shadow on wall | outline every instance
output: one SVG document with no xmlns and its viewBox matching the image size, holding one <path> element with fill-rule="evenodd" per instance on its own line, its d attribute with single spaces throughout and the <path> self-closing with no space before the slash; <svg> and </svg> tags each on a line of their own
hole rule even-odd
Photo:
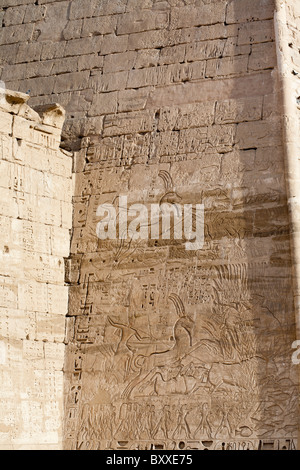
<svg viewBox="0 0 300 470">
<path fill-rule="evenodd" d="M 33 43 L 23 44 L 11 54 L 1 76 L 13 88 L 32 92 L 32 106 L 58 100 L 68 111 L 62 146 L 77 151 L 74 166 L 76 174 L 72 251 L 67 279 L 70 283 L 69 330 L 70 341 L 66 364 L 66 446 L 74 448 L 144 446 L 220 448 L 291 448 L 295 447 L 297 392 L 295 371 L 291 361 L 291 346 L 295 338 L 294 312 L 292 302 L 290 245 L 273 22 L 274 0 L 227 0 L 225 23 L 212 24 L 205 14 L 218 3 L 218 19 L 224 5 L 224 0 L 174 6 L 162 1 L 157 10 L 143 2 L 138 12 L 135 3 L 115 1 L 83 4 L 76 0 L 38 6 L 42 16 L 34 26 Z M 186 253 L 178 241 L 155 241 L 139 244 L 108 241 L 100 243 L 95 234 L 97 205 L 104 202 L 117 204 L 121 194 L 128 195 L 130 203 L 140 202 L 205 203 L 205 248 L 192 255 Z M 17 79 L 13 62 L 29 60 L 34 60 L 29 77 Z M 200 28 L 193 21 L 196 16 L 208 24 Z"/>
</svg>

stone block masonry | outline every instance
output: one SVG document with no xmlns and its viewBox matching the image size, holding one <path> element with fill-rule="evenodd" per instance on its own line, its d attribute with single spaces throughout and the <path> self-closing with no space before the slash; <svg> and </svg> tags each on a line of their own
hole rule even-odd
<svg viewBox="0 0 300 470">
<path fill-rule="evenodd" d="M 298 248 L 294 249 L 298 219 L 294 180 L 298 183 L 299 111 L 299 8 L 291 0 L 45 0 L 4 0 L 0 38 L 0 79 L 17 92 L 30 92 L 32 107 L 59 102 L 67 111 L 62 133 L 63 148 L 74 151 L 73 215 L 71 249 L 66 265 L 65 277 L 69 290 L 64 387 L 64 448 L 69 449 L 253 449 L 295 449 L 299 430 L 299 379 L 297 366 L 292 363 L 292 344 L 297 338 L 298 308 Z M 63 289 L 63 267 L 57 267 L 56 260 L 67 255 L 60 245 L 70 224 L 68 209 L 70 188 L 61 167 L 49 183 L 49 171 L 43 168 L 43 181 L 37 177 L 41 169 L 33 167 L 18 169 L 4 161 L 0 181 L 5 195 L 17 170 L 17 190 L 24 192 L 24 200 L 3 201 L 3 217 L 13 217 L 24 231 L 28 228 L 17 217 L 50 227 L 48 234 L 34 228 L 29 242 L 36 253 L 34 267 L 24 277 L 36 276 L 32 288 L 21 289 L 22 309 L 34 312 L 56 314 L 55 302 L 48 300 L 50 286 L 52 299 L 57 288 Z M 188 253 L 180 239 L 130 240 L 99 240 L 96 234 L 98 206 L 107 203 L 119 209 L 120 196 L 127 196 L 129 204 L 205 204 L 204 249 Z M 11 149 L 23 159 L 28 145 L 43 145 L 19 114 L 15 118 L 16 139 L 22 140 Z M 14 290 L 6 299 L 12 312 L 16 310 Z M 46 223 L 32 202 L 39 196 Z M 5 277 L 21 268 L 17 262 L 12 267 L 6 266 Z M 5 116 L 2 127 L 9 135 L 11 120 Z M 56 143 L 50 135 L 46 145 L 52 150 Z M 50 250 L 40 260 L 39 253 L 44 245 Z M 278 22 L 278 12 L 282 7 L 284 11 Z"/>
<path fill-rule="evenodd" d="M 0 448 L 21 450 L 61 449 L 62 443 L 63 407 L 63 370 L 65 350 L 65 326 L 68 309 L 68 290 L 64 282 L 64 258 L 69 256 L 72 221 L 72 157 L 60 149 L 61 130 L 64 120 L 64 111 L 58 104 L 39 109 L 39 114 L 26 104 L 30 96 L 0 89 L 0 296 Z"/>
</svg>

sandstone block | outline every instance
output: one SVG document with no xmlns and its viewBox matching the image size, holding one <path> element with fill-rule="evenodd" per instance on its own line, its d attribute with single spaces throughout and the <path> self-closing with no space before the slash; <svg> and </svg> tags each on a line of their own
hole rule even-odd
<svg viewBox="0 0 300 470">
<path fill-rule="evenodd" d="M 107 114 L 115 113 L 117 111 L 118 103 L 118 96 L 117 92 L 114 92 L 110 93 L 101 93 L 94 96 L 91 108 L 89 111 L 88 115 L 91 116 L 99 116 Z"/>
<path fill-rule="evenodd" d="M 215 40 L 210 41 L 204 41 L 188 44 L 186 51 L 186 60 L 189 61 L 202 60 L 222 57 L 226 42 L 223 40 Z"/>
<path fill-rule="evenodd" d="M 72 20 L 68 22 L 62 33 L 63 37 L 66 41 L 73 39 L 80 39 L 78 38 L 82 37 L 83 21 L 82 19 L 81 19 L 79 20 Z M 83 36 L 87 36 L 89 35 L 85 35 Z"/>
<path fill-rule="evenodd" d="M 137 133 L 150 132 L 154 129 L 155 124 L 155 120 L 154 113 L 149 111 L 139 111 L 141 112 L 123 113 L 118 113 L 118 115 L 108 116 L 110 115 L 105 116 L 104 124 L 103 137 L 117 135 Z"/>
<path fill-rule="evenodd" d="M 174 29 L 185 28 L 193 26 L 212 25 L 218 23 L 224 23 L 225 19 L 225 12 L 226 4 L 207 3 L 209 4 L 202 3 L 200 7 L 187 6 L 180 8 L 176 8 L 176 7 L 171 10 L 171 28 Z"/>
<path fill-rule="evenodd" d="M 264 97 L 263 104 L 263 119 L 266 120 L 269 118 L 274 118 L 279 115 L 277 114 L 280 112 L 280 108 L 278 107 L 278 103 L 275 97 L 271 94 L 272 95 L 267 95 Z"/>
<path fill-rule="evenodd" d="M 154 31 L 148 31 L 139 33 L 131 34 L 129 35 L 127 44 L 128 50 L 140 50 L 154 48 L 158 48 L 165 47 L 169 45 L 171 40 L 170 33 L 168 33 L 164 30 L 158 30 Z"/>
<path fill-rule="evenodd" d="M 16 79 L 23 79 L 27 78 L 26 73 L 27 64 L 23 64 L 19 65 L 14 65 L 6 67 L 4 71 L 3 72 L 2 77 L 3 81 L 8 81 L 13 78 Z"/>
<path fill-rule="evenodd" d="M 71 177 L 72 175 L 72 160 L 71 156 L 67 156 L 65 159 L 66 156 L 62 151 L 58 156 L 54 155 L 49 152 L 48 156 L 49 164 L 49 172 L 54 174 L 57 175 L 65 177 Z"/>
<path fill-rule="evenodd" d="M 188 55 L 188 51 L 186 55 L 186 46 L 182 44 L 179 44 L 181 45 L 166 47 L 162 48 L 160 52 L 159 59 L 159 65 L 166 65 L 185 62 L 184 61 L 184 59 L 189 60 Z"/>
<path fill-rule="evenodd" d="M 49 61 L 51 64 L 51 75 L 57 75 L 67 73 L 72 73 L 73 71 L 77 69 L 77 65 L 79 62 L 80 58 L 74 57 L 70 57 L 67 61 L 64 59 L 54 59 L 53 61 Z M 85 58 L 87 56 L 81 56 Z M 81 71 L 80 68 L 79 71 Z"/>
<path fill-rule="evenodd" d="M 154 67 L 158 65 L 159 59 L 161 52 L 159 49 L 144 49 L 146 50 L 138 51 L 138 52 L 135 64 L 135 68 L 137 69 L 141 68 Z"/>
<path fill-rule="evenodd" d="M 64 228 L 71 229 L 72 227 L 72 204 L 69 202 L 62 201 L 60 202 L 61 212 L 61 222 L 60 226 L 61 226 Z"/>
<path fill-rule="evenodd" d="M 96 1 L 94 0 L 89 1 L 88 3 L 84 4 L 79 0 L 75 0 L 71 3 L 70 8 L 69 18 L 71 19 L 71 20 L 89 17 L 93 16 L 96 4 Z"/>
<path fill-rule="evenodd" d="M 31 96 L 37 96 L 45 94 L 52 94 L 55 82 L 55 77 L 51 76 L 49 77 L 39 77 L 35 79 L 31 79 L 23 80 L 20 82 L 20 89 L 24 94 L 28 90 L 30 90 Z"/>
<path fill-rule="evenodd" d="M 36 144 L 38 146 L 44 146 L 53 150 L 58 149 L 59 143 L 59 136 L 55 129 L 48 126 L 39 125 L 19 116 L 15 116 L 13 123 L 13 137 L 20 140 L 23 140 L 32 144 Z"/>
<path fill-rule="evenodd" d="M 35 338 L 35 334 L 36 330 L 35 325 L 35 313 L 21 310 L 0 308 L 0 335 L 11 340 L 25 340 L 27 336 L 31 336 L 31 338 Z"/>
<path fill-rule="evenodd" d="M 47 289 L 47 313 L 53 313 L 65 316 L 68 310 L 68 290 L 67 286 L 63 286 L 55 285 L 48 284 Z"/>
<path fill-rule="evenodd" d="M 30 4 L 33 3 L 33 0 L 7 0 L 6 2 L 6 6 L 8 7 L 12 7 L 20 5 Z"/>
<path fill-rule="evenodd" d="M 2 254 L 0 252 L 0 259 L 3 264 L 2 272 L 4 276 L 6 276 L 12 279 L 21 279 L 25 282 L 34 279 L 41 283 L 51 283 L 61 285 L 64 281 L 64 270 L 62 266 L 63 265 L 62 261 L 44 253 L 37 254 L 19 250 L 11 250 L 11 255 L 13 258 L 13 262 L 7 263 L 7 258 L 6 253 Z"/>
<path fill-rule="evenodd" d="M 243 55 L 250 55 L 251 51 L 251 48 L 249 44 L 241 45 L 238 44 L 238 38 L 236 37 L 229 37 L 226 41 L 223 53 L 223 57 L 229 57 Z"/>
<path fill-rule="evenodd" d="M 104 73 L 109 72 L 115 72 L 125 70 L 129 70 L 133 68 L 136 58 L 136 52 L 132 51 L 128 51 L 128 52 L 116 54 L 109 55 L 105 56 L 104 63 L 104 67 L 103 69 Z"/>
<path fill-rule="evenodd" d="M 22 24 L 24 19 L 26 9 L 26 5 L 18 5 L 20 6 L 16 7 L 7 8 L 5 12 L 4 19 L 4 25 L 7 26 Z"/>
<path fill-rule="evenodd" d="M 277 63 L 276 50 L 274 46 L 274 43 L 270 42 L 271 43 L 255 44 L 252 47 L 252 53 L 249 59 L 249 70 L 260 70 L 265 69 L 272 68 L 276 67 Z"/>
<path fill-rule="evenodd" d="M 1 161 L 0 162 L 0 185 L 3 189 L 4 188 L 10 189 L 12 186 L 12 181 L 11 166 L 8 161 L 3 160 Z"/>
<path fill-rule="evenodd" d="M 217 103 L 216 112 L 216 124 L 222 124 L 238 122 L 249 121 L 253 121 L 260 120 L 262 116 L 262 108 L 263 98 L 244 98 L 237 100 L 231 100 L 221 101 Z"/>
<path fill-rule="evenodd" d="M 147 108 L 155 108 L 165 106 L 167 107 L 175 105 L 190 104 L 197 102 L 203 102 L 221 99 L 234 99 L 246 96 L 263 96 L 272 93 L 273 89 L 273 80 L 269 70 L 263 73 L 259 73 L 241 77 L 236 77 L 219 80 L 206 80 L 199 83 L 187 83 L 160 88 L 158 87 L 151 91 L 147 104 Z"/>
<path fill-rule="evenodd" d="M 60 315 L 49 314 L 43 313 L 36 313 L 36 335 L 35 337 L 37 341 L 60 342 L 61 344 L 64 340 L 65 334 L 65 318 Z"/>
<path fill-rule="evenodd" d="M 288 215 L 286 206 L 278 206 L 278 207 L 270 209 L 265 208 L 260 210 L 258 208 L 255 212 L 254 225 L 254 234 L 262 236 L 272 233 L 274 235 L 278 234 L 283 233 L 287 230 L 288 226 Z"/>
<path fill-rule="evenodd" d="M 97 35 L 101 35 L 110 34 L 114 33 L 117 23 L 117 16 L 102 16 L 100 17 L 92 18 L 88 18 L 84 20 L 82 30 L 82 37 Z"/>
<path fill-rule="evenodd" d="M 204 127 L 213 124 L 214 120 L 215 108 L 215 102 L 213 101 L 211 102 L 200 104 L 192 104 L 183 106 L 179 108 L 165 108 L 161 110 L 159 122 L 158 127 L 159 130 L 168 130 L 177 129 L 175 130 L 186 129 L 196 127 Z"/>
<path fill-rule="evenodd" d="M 247 123 L 242 123 L 238 124 L 237 131 L 237 141 L 239 148 L 243 149 L 250 148 L 256 148 L 267 147 L 272 146 L 276 144 L 280 145 L 281 141 L 281 125 L 280 121 L 268 120 L 270 121 L 262 121 Z"/>
<path fill-rule="evenodd" d="M 53 89 L 54 93 L 61 93 L 66 91 L 70 91 L 81 90 L 87 87 L 88 82 L 90 74 L 88 70 L 75 73 L 67 74 L 63 74 L 56 77 L 54 87 Z"/>
<path fill-rule="evenodd" d="M 127 90 L 119 92 L 118 97 L 118 111 L 120 112 L 141 110 L 145 108 L 150 92 L 151 88 L 146 87 L 138 90 Z"/>
<path fill-rule="evenodd" d="M 166 131 L 164 132 L 160 132 L 157 137 L 154 143 L 156 150 L 156 155 L 158 156 L 171 155 L 176 155 L 178 151 L 179 141 L 179 132 L 175 131 Z"/>
<path fill-rule="evenodd" d="M 155 12 L 147 10 L 141 10 L 140 12 L 134 11 L 136 12 L 124 13 L 119 19 L 117 29 L 117 33 L 118 35 L 135 33 L 150 30 L 160 29 L 164 28 L 168 26 L 169 18 L 167 12 Z"/>
<path fill-rule="evenodd" d="M 51 254 L 57 257 L 68 257 L 70 248 L 69 245 L 69 240 L 70 236 L 69 229 L 65 228 L 52 226 L 50 230 L 50 235 L 49 240 L 51 244 Z"/>
<path fill-rule="evenodd" d="M 18 289 L 14 282 L 0 278 L 0 307 L 9 308 L 15 309 L 18 308 Z"/>
<path fill-rule="evenodd" d="M 272 20 L 267 20 L 263 21 L 257 21 L 249 23 L 242 24 L 239 29 L 238 38 L 238 45 L 257 44 L 275 40 L 274 39 L 274 28 Z"/>
<path fill-rule="evenodd" d="M 238 33 L 238 25 L 233 24 L 231 25 L 227 25 L 223 23 L 218 23 L 216 24 L 197 27 L 190 27 L 181 29 L 176 31 L 176 38 L 174 38 L 174 42 L 187 43 L 189 44 L 195 42 L 213 40 L 221 39 L 225 40 L 231 37 L 236 37 Z"/>
<path fill-rule="evenodd" d="M 74 39 L 66 42 L 66 44 L 62 57 L 76 56 L 77 57 L 81 55 L 92 54 L 100 53 L 102 41 L 102 36 L 95 36 L 93 37 L 87 37 L 78 39 Z"/>
<path fill-rule="evenodd" d="M 12 131 L 12 124 L 13 120 L 11 115 L 7 113 L 0 111 L 0 133 L 6 134 L 7 135 L 11 135 Z M 2 149 L 4 144 L 4 143 L 2 145 Z M 1 108 L 1 104 L 0 102 L 0 106 Z M 2 138 L 6 140 L 4 137 Z M 4 141 L 4 140 L 2 141 L 3 143 Z"/>
<path fill-rule="evenodd" d="M 101 55 L 106 55 L 114 53 L 119 53 L 127 51 L 128 37 L 123 35 L 121 37 L 113 34 L 109 34 L 104 36 L 101 43 L 100 52 Z"/>
<path fill-rule="evenodd" d="M 49 198 L 45 197 L 40 197 L 35 195 L 27 194 L 22 195 L 17 193 L 15 193 L 14 201 L 15 199 L 18 209 L 18 216 L 22 219 L 58 226 L 60 227 L 62 223 L 61 216 L 61 204 L 59 200 L 53 200 Z"/>
<path fill-rule="evenodd" d="M 64 426 L 67 448 L 141 447 L 218 449 L 296 446 L 297 413 L 291 412 L 291 405 L 298 401 L 298 375 L 289 353 L 295 337 L 290 240 L 300 230 L 291 226 L 287 209 L 286 179 L 297 188 L 300 178 L 297 168 L 287 173 L 283 158 L 298 146 L 299 125 L 297 115 L 299 53 L 297 1 L 286 0 L 287 25 L 285 70 L 290 76 L 295 113 L 286 117 L 281 105 L 282 87 L 278 80 L 276 48 L 285 51 L 281 33 L 274 43 L 274 0 L 59 0 L 4 0 L 0 37 L 1 79 L 26 93 L 30 88 L 30 109 L 25 95 L 9 93 L 0 104 L 0 274 L 0 447 L 28 448 L 59 447 Z M 143 202 L 149 207 L 151 203 L 205 204 L 204 247 L 190 252 L 179 239 L 131 240 L 99 240 L 96 233 L 99 204 L 112 203 L 117 211 L 121 195 L 127 195 L 129 204 Z M 300 213 L 298 198 L 288 198 L 295 221 Z M 48 103 L 60 103 L 66 108 L 67 120 L 64 125 L 64 111 L 57 105 L 44 107 Z M 136 425 L 140 417 L 145 417 L 142 427 Z M 65 315 L 69 315 L 65 339 Z M 74 156 L 61 148 L 75 150 Z M 283 140 L 282 125 L 288 130 Z M 67 410 L 63 413 L 63 393 Z"/>
<path fill-rule="evenodd" d="M 205 62 L 203 61 L 179 65 L 160 66 L 158 69 L 157 85 L 168 85 L 172 83 L 181 82 L 185 83 L 190 81 L 199 79 L 204 78 L 205 74 Z"/>
<path fill-rule="evenodd" d="M 46 254 L 51 255 L 51 247 L 50 236 L 51 234 L 50 227 L 44 224 L 31 222 L 24 220 L 13 220 L 12 218 L 10 231 L 11 233 L 11 239 L 13 246 L 17 247 L 19 251 L 24 250 L 25 252 L 29 252 L 34 253 L 34 252 Z"/>
<path fill-rule="evenodd" d="M 35 31 L 33 37 L 34 39 L 38 39 L 40 41 L 60 41 L 62 36 L 62 30 L 67 26 L 69 17 L 69 10 L 70 6 L 69 1 L 62 1 L 53 3 L 51 2 L 47 4 L 46 15 L 44 9 L 43 5 L 34 5 L 35 7 L 34 13 L 37 17 L 41 16 L 42 21 L 37 21 L 33 23 L 35 27 Z"/>
<path fill-rule="evenodd" d="M 134 70 L 129 71 L 127 84 L 126 88 L 136 88 L 134 89 L 141 88 L 147 86 L 153 86 L 157 84 L 158 80 L 158 72 L 156 68 L 150 67 L 150 68 Z"/>
<path fill-rule="evenodd" d="M 180 138 L 178 148 L 178 154 L 193 153 L 201 153 L 205 151 L 207 147 L 208 137 L 208 131 L 207 127 L 201 127 L 203 128 L 180 130 Z"/>
<path fill-rule="evenodd" d="M 41 57 L 42 62 L 44 60 L 51 60 L 56 58 L 60 58 L 64 57 L 66 47 L 68 43 L 65 41 L 61 41 L 56 43 L 46 42 L 37 43 L 38 45 L 39 43 L 42 48 Z M 25 54 L 26 52 L 26 48 L 24 45 L 25 49 Z M 77 46 L 75 46 L 75 49 L 77 49 Z"/>
<path fill-rule="evenodd" d="M 19 45 L 20 44 L 16 43 L 14 44 L 4 45 L 0 45 L 0 49 L 1 57 L 4 65 L 5 64 L 13 65 L 17 62 L 15 62 L 15 58 L 19 49 Z M 11 89 L 16 90 L 16 87 Z"/>
<path fill-rule="evenodd" d="M 92 89 L 96 92 L 108 92 L 120 90 L 125 89 L 128 83 L 128 71 L 114 72 L 110 73 L 100 74 L 99 71 L 95 71 L 95 73 L 90 79 L 90 85 Z"/>
<path fill-rule="evenodd" d="M 90 71 L 94 69 L 101 70 L 102 72 L 103 68 L 104 59 L 103 57 L 92 54 L 88 55 L 85 55 L 81 56 L 77 59 L 78 58 L 74 58 L 74 61 L 77 60 L 78 66 L 78 71 L 86 70 L 90 70 Z"/>
<path fill-rule="evenodd" d="M 24 44 L 20 44 L 18 48 L 18 51 L 16 55 L 16 63 L 20 63 L 24 62 L 26 63 L 30 62 L 39 61 L 41 57 L 42 52 L 43 44 L 39 42 L 33 42 L 35 43 Z"/>
<path fill-rule="evenodd" d="M 206 77 L 211 77 L 211 78 L 215 77 L 237 75 L 247 72 L 249 59 L 248 55 L 244 56 L 228 57 L 221 59 L 216 59 L 208 60 L 205 73 Z"/>
<path fill-rule="evenodd" d="M 12 155 L 13 150 L 12 152 L 13 139 L 5 134 L 0 134 L 0 160 L 2 159 L 6 160 L 10 160 Z"/>
<path fill-rule="evenodd" d="M 1 29 L 0 34 L 0 42 L 2 45 L 28 41 L 31 39 L 34 29 L 34 24 L 20 24 L 6 27 Z"/>
<path fill-rule="evenodd" d="M 152 8 L 153 4 L 152 0 L 141 0 L 139 6 L 139 8 L 144 9 Z M 136 5 L 135 0 L 128 0 L 127 4 L 126 9 L 127 12 L 136 10 Z"/>
<path fill-rule="evenodd" d="M 226 24 L 237 23 L 241 23 L 253 20 L 265 20 L 273 18 L 274 9 L 274 5 L 272 0 L 254 0 L 251 4 L 246 0 L 231 0 L 228 5 L 226 17 Z"/>
<path fill-rule="evenodd" d="M 24 19 L 24 23 L 31 23 L 41 21 L 46 17 L 47 9 L 46 5 L 39 5 L 35 3 L 27 6 L 25 15 Z"/>
<path fill-rule="evenodd" d="M 7 190 L 7 188 L 1 188 L 0 186 L 0 214 L 4 216 L 17 218 L 18 216 L 18 203 L 15 198 L 12 190 Z"/>
<path fill-rule="evenodd" d="M 94 12 L 94 16 L 112 15 L 124 13 L 126 8 L 125 4 L 122 1 L 118 0 L 102 0 L 100 3 L 96 1 L 96 6 Z"/>
</svg>

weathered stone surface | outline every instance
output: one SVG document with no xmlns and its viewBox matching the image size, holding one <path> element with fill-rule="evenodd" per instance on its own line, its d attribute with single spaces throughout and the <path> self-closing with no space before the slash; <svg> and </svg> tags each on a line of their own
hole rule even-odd
<svg viewBox="0 0 300 470">
<path fill-rule="evenodd" d="M 230 0 L 227 9 L 226 17 L 226 21 L 228 24 L 233 23 L 242 23 L 255 20 L 262 20 L 269 19 L 273 18 L 274 10 L 274 0 L 253 0 L 251 4 L 246 0 Z"/>
<path fill-rule="evenodd" d="M 0 126 L 4 141 L 0 162 L 1 223 L 0 236 L 0 338 L 1 348 L 0 371 L 1 378 L 0 445 L 1 449 L 61 449 L 63 409 L 63 381 L 65 322 L 68 303 L 68 289 L 64 284 L 65 271 L 63 258 L 69 256 L 69 231 L 71 227 L 72 172 L 71 159 L 59 150 L 59 139 L 64 120 L 64 112 L 58 104 L 40 108 L 38 113 L 29 108 L 27 95 L 7 91 L 1 95 L 0 108 Z"/>
<path fill-rule="evenodd" d="M 5 401 L 1 402 L 0 447 L 59 447 L 64 420 L 64 449 L 267 449 L 296 448 L 299 434 L 299 366 L 292 361 L 293 343 L 299 336 L 299 250 L 294 248 L 299 230 L 299 89 L 299 2 L 267 0 L 86 0 L 59 1 L 5 0 L 0 37 L 1 79 L 21 92 L 30 91 L 32 110 L 21 93 L 10 94 L 10 102 L 0 103 L 0 271 L 0 387 Z M 204 246 L 200 249 L 187 251 L 184 237 L 162 236 L 162 228 L 143 217 L 137 225 L 149 238 L 132 240 L 119 236 L 127 228 L 118 221 L 113 224 L 118 236 L 103 240 L 98 238 L 99 206 L 106 203 L 119 214 L 126 195 L 129 204 L 143 204 L 148 211 L 153 203 L 162 208 L 172 204 L 178 229 L 181 206 L 204 204 Z M 12 383 L 15 395 L 23 387 L 25 402 L 20 415 L 13 408 L 9 364 L 14 372 L 22 363 L 25 371 Z M 23 440 L 13 440 L 13 425 L 22 414 L 32 417 L 20 424 Z M 74 161 L 59 147 L 64 114 L 56 102 L 66 108 L 62 147 L 75 150 Z M 67 345 L 63 375 L 64 332 Z M 64 415 L 59 411 L 64 394 Z M 73 232 L 69 256 L 70 227 Z"/>
</svg>

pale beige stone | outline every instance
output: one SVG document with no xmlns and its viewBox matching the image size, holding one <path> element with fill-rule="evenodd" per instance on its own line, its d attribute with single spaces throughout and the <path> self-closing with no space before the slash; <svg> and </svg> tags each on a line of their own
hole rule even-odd
<svg viewBox="0 0 300 470">
<path fill-rule="evenodd" d="M 246 23 L 240 26 L 238 36 L 238 44 L 241 45 L 248 44 L 261 43 L 270 41 L 274 40 L 274 28 L 273 23 L 270 19 L 265 21 L 257 21 L 249 23 Z"/>
<path fill-rule="evenodd" d="M 130 34 L 143 31 L 159 29 L 165 28 L 168 24 L 168 14 L 165 12 L 153 12 L 150 10 L 142 10 L 123 14 L 119 19 L 117 29 L 117 35 Z"/>
<path fill-rule="evenodd" d="M 226 57 L 222 59 L 215 59 L 207 61 L 207 64 L 205 73 L 206 77 L 214 78 L 215 77 L 223 76 L 223 77 L 227 76 L 244 74 L 247 72 L 248 68 L 249 57 L 246 55 L 240 55 L 242 56 L 230 57 Z"/>
<path fill-rule="evenodd" d="M 95 96 L 94 95 L 93 102 L 91 108 L 89 112 L 89 116 L 98 116 L 107 114 L 111 114 L 116 112 L 118 107 L 117 94 L 117 92 L 111 92 L 109 93 L 101 93 Z"/>
<path fill-rule="evenodd" d="M 136 58 L 136 52 L 132 51 L 129 52 L 117 54 L 107 55 L 104 60 L 104 67 L 103 69 L 104 73 L 111 72 L 115 72 L 125 70 L 129 70 L 133 68 Z"/>
<path fill-rule="evenodd" d="M 97 18 L 89 18 L 84 20 L 82 30 L 81 36 L 83 37 L 95 35 L 99 35 L 110 34 L 114 32 L 116 28 L 118 19 L 116 16 L 102 16 Z M 69 37 L 64 39 L 70 39 Z"/>
<path fill-rule="evenodd" d="M 119 0 L 59 1 L 5 0 L 0 39 L 1 76 L 6 85 L 30 94 L 7 92 L 0 108 L 0 448 L 33 449 L 120 449 L 169 450 L 294 449 L 299 446 L 299 372 L 292 345 L 299 336 L 300 277 L 299 246 L 299 95 L 299 6 L 294 0 Z M 205 204 L 204 247 L 188 252 L 183 239 L 156 237 L 146 240 L 99 240 L 96 233 L 99 205 L 109 203 L 119 212 L 120 196 L 127 196 L 129 205 L 142 202 L 149 210 L 152 204 Z"/>
<path fill-rule="evenodd" d="M 256 20 L 263 20 L 272 18 L 274 13 L 274 2 L 271 0 L 255 0 L 250 4 L 245 0 L 231 0 L 228 5 L 226 17 L 226 22 L 230 24 L 231 23 L 242 23 L 247 21 Z"/>
<path fill-rule="evenodd" d="M 65 116 L 64 110 L 58 105 L 39 107 L 39 114 L 27 105 L 28 95 L 7 91 L 2 95 L 0 120 L 2 132 L 0 170 L 1 219 L 0 242 L 0 372 L 1 378 L 0 447 L 18 449 L 57 449 L 61 447 L 63 410 L 63 381 L 65 322 L 68 303 L 68 290 L 64 283 L 65 277 L 64 260 L 69 254 L 72 205 L 72 164 L 70 156 L 59 149 L 61 131 Z"/>
<path fill-rule="evenodd" d="M 237 100 L 231 100 L 221 101 L 217 103 L 216 112 L 216 123 L 219 124 L 248 121 L 253 121 L 260 120 L 262 116 L 263 99 L 253 98 L 244 98 Z"/>
</svg>

